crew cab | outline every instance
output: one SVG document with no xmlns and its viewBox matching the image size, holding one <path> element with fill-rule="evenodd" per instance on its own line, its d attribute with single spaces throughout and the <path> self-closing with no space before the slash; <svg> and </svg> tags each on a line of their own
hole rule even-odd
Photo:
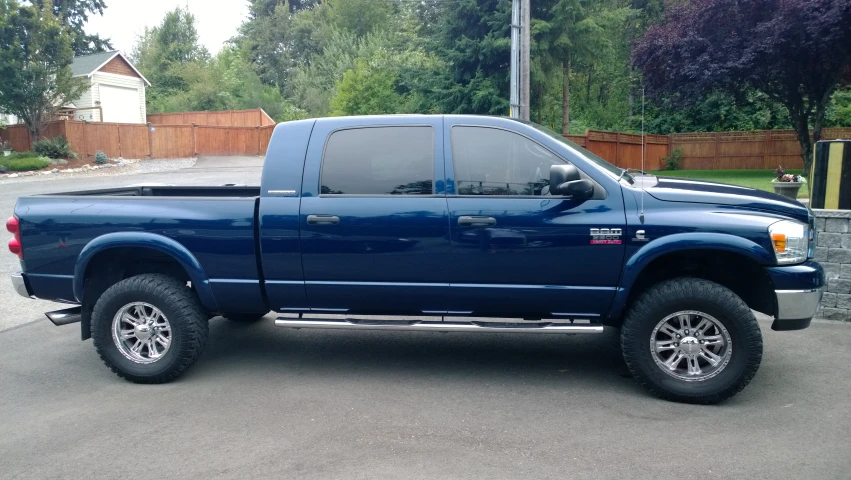
<svg viewBox="0 0 851 480">
<path fill-rule="evenodd" d="M 506 118 L 453 115 L 330 117 L 277 124 L 267 151 L 260 187 L 212 187 L 142 186 L 20 197 L 6 227 L 14 236 L 8 247 L 20 257 L 21 272 L 11 278 L 20 295 L 77 305 L 46 315 L 57 324 L 80 323 L 82 340 L 91 338 L 102 360 L 119 376 L 138 383 L 162 383 L 176 378 L 197 360 L 208 338 L 208 320 L 219 315 L 235 321 L 260 320 L 275 311 L 277 327 L 292 328 L 546 334 L 595 334 L 607 327 L 619 328 L 624 359 L 634 377 L 654 394 L 677 402 L 714 403 L 736 394 L 754 377 L 762 358 L 762 335 L 753 310 L 773 316 L 773 330 L 806 329 L 818 308 L 824 284 L 823 268 L 813 260 L 814 216 L 799 202 L 750 188 L 628 172 L 609 163 L 543 127 Z"/>
</svg>

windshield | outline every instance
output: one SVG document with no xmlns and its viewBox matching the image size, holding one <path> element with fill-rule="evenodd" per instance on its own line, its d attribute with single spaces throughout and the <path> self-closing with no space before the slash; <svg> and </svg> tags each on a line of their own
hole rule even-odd
<svg viewBox="0 0 851 480">
<path fill-rule="evenodd" d="M 531 126 L 553 138 L 581 152 L 586 158 L 602 168 L 616 179 L 625 178 L 629 183 L 633 183 L 632 177 L 623 169 L 613 165 L 604 159 L 548 128 L 533 122 L 513 119 Z"/>
</svg>

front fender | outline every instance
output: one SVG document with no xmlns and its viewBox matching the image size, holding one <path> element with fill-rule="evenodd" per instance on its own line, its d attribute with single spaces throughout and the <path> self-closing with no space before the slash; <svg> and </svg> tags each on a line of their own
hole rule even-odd
<svg viewBox="0 0 851 480">
<path fill-rule="evenodd" d="M 626 263 L 621 274 L 621 281 L 608 316 L 611 320 L 617 318 L 623 313 L 631 289 L 640 274 L 648 265 L 661 256 L 671 253 L 692 250 L 713 250 L 724 251 L 744 255 L 761 265 L 775 266 L 776 262 L 774 254 L 755 242 L 738 236 L 728 234 L 705 232 L 690 232 L 668 235 L 649 242 L 632 255 Z"/>
<path fill-rule="evenodd" d="M 162 235 L 144 232 L 117 232 L 103 235 L 92 240 L 82 249 L 75 266 L 73 285 L 73 291 L 77 301 L 82 303 L 86 269 L 90 261 L 99 253 L 112 248 L 122 248 L 133 247 L 153 249 L 168 255 L 176 260 L 188 274 L 202 304 L 209 311 L 217 311 L 217 306 L 207 276 L 198 260 L 184 246 L 172 239 Z"/>
</svg>

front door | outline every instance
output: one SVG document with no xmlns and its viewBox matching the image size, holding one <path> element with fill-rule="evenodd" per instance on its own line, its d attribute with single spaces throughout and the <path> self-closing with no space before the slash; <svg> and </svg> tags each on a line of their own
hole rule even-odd
<svg viewBox="0 0 851 480">
<path fill-rule="evenodd" d="M 320 178 L 319 185 L 304 185 L 300 214 L 302 254 L 306 293 L 312 311 L 368 314 L 405 313 L 415 315 L 444 311 L 447 280 L 446 262 L 449 252 L 448 212 L 443 187 L 442 117 L 412 120 L 410 125 L 360 125 L 344 129 L 318 122 L 311 136 L 328 139 L 326 144 L 309 150 L 304 180 Z"/>
<path fill-rule="evenodd" d="M 624 246 L 615 234 L 626 225 L 620 192 L 606 192 L 597 184 L 594 199 L 579 200 L 547 195 L 550 165 L 569 163 L 535 141 L 523 135 L 499 128 L 465 125 L 447 125 L 451 158 L 447 163 L 447 183 L 454 186 L 454 192 L 448 192 L 447 199 L 450 213 L 451 245 L 449 310 L 483 316 L 542 318 L 562 317 L 594 319 L 604 314 L 615 294 L 624 253 Z"/>
</svg>

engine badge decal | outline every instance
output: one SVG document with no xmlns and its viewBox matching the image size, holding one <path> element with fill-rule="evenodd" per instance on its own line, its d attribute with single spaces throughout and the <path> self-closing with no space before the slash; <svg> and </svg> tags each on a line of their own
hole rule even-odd
<svg viewBox="0 0 851 480">
<path fill-rule="evenodd" d="M 621 236 L 622 234 L 622 229 L 618 228 L 591 228 L 590 233 L 591 237 L 590 244 L 595 245 L 617 245 L 622 244 Z"/>
</svg>

